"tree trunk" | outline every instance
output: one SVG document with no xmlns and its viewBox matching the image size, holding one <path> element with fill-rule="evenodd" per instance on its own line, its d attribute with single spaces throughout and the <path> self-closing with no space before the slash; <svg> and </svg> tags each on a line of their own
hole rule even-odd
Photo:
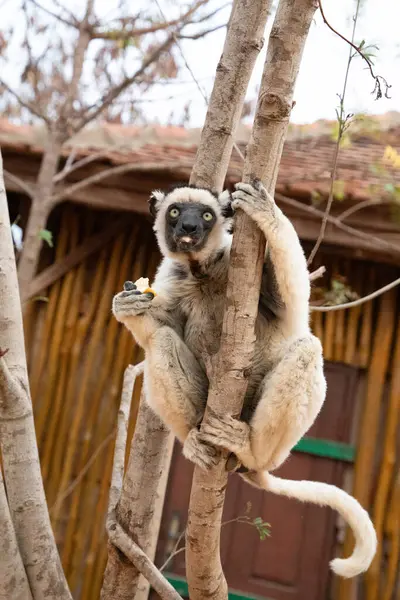
<svg viewBox="0 0 400 600">
<path fill-rule="evenodd" d="M 233 14 L 222 56 L 217 71 L 216 80 L 190 182 L 217 190 L 222 188 L 229 162 L 235 135 L 241 112 L 247 87 L 258 52 L 262 46 L 262 37 L 267 19 L 269 3 L 264 0 L 241 0 Z M 161 517 L 173 440 L 171 435 L 162 428 L 158 419 L 142 400 L 139 412 L 138 421 L 131 449 L 131 456 L 124 482 L 117 518 L 127 532 L 145 552 L 155 550 Z M 116 549 L 110 546 L 102 593 L 102 600 L 132 600 L 138 590 L 139 573 Z M 253 16 L 251 41 L 244 40 L 243 19 L 247 12 Z M 235 56 L 235 38 L 239 35 L 246 46 Z M 164 471 L 154 467 L 164 464 Z M 160 477 L 165 481 L 161 486 Z M 222 109 L 223 115 L 216 108 Z"/>
<path fill-rule="evenodd" d="M 44 152 L 39 173 L 35 191 L 23 240 L 23 247 L 18 266 L 18 277 L 22 302 L 25 300 L 30 282 L 34 277 L 37 270 L 42 243 L 40 235 L 40 230 L 45 229 L 48 217 L 53 207 L 51 197 L 53 193 L 54 187 L 53 179 L 57 172 L 61 152 L 62 142 L 56 134 L 50 133 Z"/>
<path fill-rule="evenodd" d="M 12 522 L 3 481 L 2 474 L 0 468 L 0 600 L 32 600 L 32 597 L 23 563 L 20 554 Z"/>
<path fill-rule="evenodd" d="M 3 179 L 1 175 L 0 180 L 0 291 L 1 303 L 0 326 L 0 348 L 3 352 L 0 362 L 0 437 L 3 466 L 9 506 L 17 541 L 32 593 L 35 598 L 45 598 L 49 600 L 71 600 L 71 596 L 63 573 L 50 523 L 42 482 L 28 382 L 19 294 L 13 245 Z M 0 156 L 0 173 L 2 173 L 2 165 Z"/>
<path fill-rule="evenodd" d="M 250 219 L 241 213 L 237 215 L 232 249 L 221 341 L 218 353 L 213 359 L 213 374 L 210 386 L 205 421 L 209 410 L 216 414 L 229 414 L 239 418 L 247 385 L 245 374 L 251 365 L 255 340 L 254 327 L 257 314 L 265 243 L 261 233 Z M 250 181 L 255 177 L 261 179 L 270 193 L 274 191 L 282 150 L 291 111 L 293 92 L 307 35 L 317 6 L 316 0 L 281 0 L 279 5 L 270 37 L 252 134 L 247 150 L 243 180 Z M 219 465 L 210 472 L 205 472 L 196 467 L 192 485 L 186 541 L 186 554 L 187 576 L 191 600 L 201 600 L 208 598 L 219 600 L 227 600 L 227 585 L 220 562 L 220 528 L 227 478 L 225 454 Z M 252 31 L 246 25 L 244 31 Z"/>
</svg>

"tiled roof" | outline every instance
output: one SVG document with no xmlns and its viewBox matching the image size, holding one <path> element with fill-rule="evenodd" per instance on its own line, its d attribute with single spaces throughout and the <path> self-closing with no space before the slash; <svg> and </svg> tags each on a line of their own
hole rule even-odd
<svg viewBox="0 0 400 600">
<path fill-rule="evenodd" d="M 143 127 L 103 124 L 88 129 L 78 135 L 73 141 L 78 157 L 93 153 L 104 152 L 102 159 L 114 164 L 133 162 L 140 164 L 154 163 L 159 167 L 167 167 L 179 161 L 189 170 L 193 162 L 201 130 L 188 130 L 178 127 Z M 386 146 L 390 144 L 400 154 L 400 113 L 391 113 L 391 118 L 375 119 L 381 125 L 368 130 L 354 127 L 350 144 L 340 150 L 337 177 L 341 184 L 341 190 L 347 198 L 362 199 L 370 197 L 375 184 L 382 185 L 388 181 L 400 185 L 400 168 L 394 169 L 386 165 L 384 173 L 377 173 L 375 166 L 381 164 Z M 312 191 L 326 195 L 328 191 L 335 145 L 331 132 L 334 124 L 327 121 L 321 121 L 309 126 L 292 126 L 284 148 L 278 181 L 278 190 L 288 194 L 307 195 Z M 41 154 L 46 139 L 43 129 L 27 126 L 17 126 L 0 119 L 0 146 L 5 150 L 17 151 L 29 154 Z M 240 179 L 241 159 L 233 152 L 229 173 L 232 180 Z M 244 148 L 249 135 L 249 127 L 241 126 L 238 135 L 238 144 Z"/>
</svg>

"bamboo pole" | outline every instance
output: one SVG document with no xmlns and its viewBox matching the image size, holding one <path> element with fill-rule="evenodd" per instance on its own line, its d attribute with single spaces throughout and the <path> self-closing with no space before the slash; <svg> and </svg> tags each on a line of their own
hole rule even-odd
<svg viewBox="0 0 400 600">
<path fill-rule="evenodd" d="M 398 600 L 398 591 L 396 596 L 394 595 L 396 584 L 396 578 L 398 578 L 398 569 L 400 554 L 400 468 L 396 477 L 394 483 L 389 506 L 385 526 L 385 532 L 390 542 L 390 550 L 388 559 L 386 580 L 383 592 L 382 600 Z"/>
<path fill-rule="evenodd" d="M 128 336 L 129 349 L 120 343 L 122 328 L 115 319 L 110 318 L 105 336 L 105 351 L 101 361 L 102 369 L 95 389 L 86 423 L 86 427 L 78 472 L 86 462 L 90 448 L 96 447 L 108 434 L 113 422 L 110 413 L 116 418 L 117 410 L 116 403 L 112 396 L 112 389 L 113 385 L 107 386 L 107 382 L 112 382 L 116 379 L 116 388 L 120 390 L 124 368 L 128 364 L 132 339 Z M 96 485 L 96 480 L 101 479 L 102 461 L 97 461 L 83 481 L 81 486 L 75 490 L 72 500 L 67 529 L 67 539 L 75 539 L 75 545 L 72 553 L 72 543 L 69 543 L 62 555 L 64 563 L 70 576 L 69 581 L 73 592 L 78 583 L 78 566 L 84 559 L 85 541 L 90 538 L 91 521 L 90 516 L 95 506 L 92 498 L 87 494 L 87 490 L 93 490 Z M 142 261 L 145 250 L 143 242 L 136 234 L 136 229 L 129 233 L 115 288 L 115 292 L 122 287 L 124 281 L 133 276 L 136 280 L 143 271 Z M 108 420 L 101 410 L 101 402 L 105 395 L 106 401 L 105 409 L 109 415 Z M 83 509 L 82 517 L 77 528 L 77 519 Z M 132 256 L 137 257 L 132 270 Z M 72 569 L 70 563 L 73 558 Z"/>
<path fill-rule="evenodd" d="M 262 42 L 262 37 L 270 4 L 265 0 L 240 0 L 233 12 L 208 109 L 207 116 L 190 183 L 221 189 L 227 170 L 237 127 L 251 73 Z M 132 445 L 131 453 L 120 502 L 117 508 L 117 521 L 131 537 L 135 537 L 144 551 L 154 542 L 152 538 L 157 530 L 151 520 L 160 519 L 167 478 L 160 479 L 163 472 L 168 472 L 170 460 L 172 455 L 173 439 L 159 420 L 142 401 Z M 139 574 L 111 545 L 102 592 L 102 600 L 129 600 L 134 596 L 138 586 Z M 251 26 L 243 30 L 243 23 Z M 149 478 L 148 469 L 153 474 Z"/>
<path fill-rule="evenodd" d="M 72 421 L 65 447 L 65 452 L 62 473 L 60 481 L 60 491 L 64 490 L 68 484 L 72 473 L 74 457 L 76 449 L 76 445 L 83 417 L 86 407 L 85 403 L 86 397 L 89 387 L 91 368 L 93 362 L 96 356 L 104 328 L 105 321 L 109 315 L 109 302 L 114 289 L 123 250 L 123 239 L 119 238 L 116 243 L 115 247 L 115 251 L 106 274 L 106 278 L 103 284 L 100 296 L 100 302 L 96 306 L 96 317 L 90 339 L 85 352 L 85 359 L 81 376 L 79 380 L 78 394 L 74 402 L 74 420 Z M 61 505 L 58 503 L 52 509 L 52 515 L 56 528 L 60 513 Z"/>
<path fill-rule="evenodd" d="M 46 375 L 46 382 L 44 406 L 39 420 L 42 424 L 41 432 L 43 437 L 41 441 L 42 469 L 42 474 L 44 481 L 48 481 L 51 459 L 58 435 L 59 420 L 62 406 L 62 397 L 60 391 L 60 385 L 64 384 L 65 373 L 63 367 L 63 355 L 65 351 L 67 342 L 66 338 L 67 324 L 76 310 L 76 301 L 73 295 L 75 284 L 75 272 L 71 270 L 63 279 L 60 293 L 48 360 L 48 371 Z M 67 224 L 70 235 L 70 247 L 76 245 L 78 238 L 78 220 L 76 215 L 72 215 Z M 48 490 L 47 495 L 50 504 L 53 499 Z"/>
<path fill-rule="evenodd" d="M 314 0 L 280 0 L 270 37 L 251 138 L 247 148 L 243 180 L 250 181 L 257 178 L 262 180 L 270 194 L 274 192 L 282 150 L 292 106 L 294 88 L 305 43 L 317 5 Z M 265 246 L 265 240 L 256 226 L 246 215 L 239 213 L 236 218 L 231 254 L 225 309 L 220 346 L 217 355 L 212 358 L 213 369 L 204 421 L 206 421 L 209 409 L 215 414 L 240 415 L 247 382 L 245 374 L 251 363 L 254 343 L 254 326 L 258 308 L 260 286 Z M 191 600 L 203 600 L 207 597 L 216 600 L 227 600 L 227 586 L 220 560 L 220 528 L 227 478 L 224 459 L 208 473 L 196 467 L 194 471 L 186 536 L 186 557 L 187 577 Z M 246 13 L 244 23 L 250 17 Z"/>
<path fill-rule="evenodd" d="M 359 347 L 359 365 L 362 367 L 367 367 L 369 363 L 371 352 L 372 326 L 373 320 L 373 314 L 374 302 L 368 302 L 362 306 L 362 323 Z M 375 280 L 375 272 L 372 268 L 368 277 L 369 285 L 368 290 L 373 287 Z"/>
<path fill-rule="evenodd" d="M 357 445 L 357 452 L 354 473 L 353 495 L 367 510 L 370 506 L 372 481 L 379 423 L 379 419 L 382 402 L 384 386 L 390 359 L 390 353 L 395 324 L 395 308 L 396 292 L 393 290 L 382 296 L 379 307 L 379 315 L 375 335 L 379 342 L 374 347 L 368 372 L 367 383 L 367 389 L 361 425 Z M 342 579 L 339 584 L 339 600 L 348 600 L 354 584 L 351 580 Z M 351 532 L 347 529 L 346 537 L 343 552 L 346 557 L 350 553 L 353 544 Z"/>
<path fill-rule="evenodd" d="M 379 470 L 379 476 L 374 501 L 374 505 L 373 518 L 378 541 L 378 548 L 373 562 L 369 570 L 366 574 L 366 600 L 379 600 L 381 596 L 380 593 L 380 584 L 382 569 L 381 563 L 383 551 L 382 547 L 383 537 L 383 529 L 391 483 L 394 478 L 394 473 L 396 464 L 396 460 L 398 437 L 398 427 L 400 420 L 400 321 L 399 323 L 397 333 L 395 353 L 394 352 L 391 386 L 388 407 L 386 413 L 386 422 L 382 458 Z"/>
<path fill-rule="evenodd" d="M 70 429 L 70 423 L 75 417 L 75 407 L 76 387 L 79 380 L 78 374 L 80 370 L 83 350 L 89 328 L 96 316 L 96 312 L 100 295 L 104 282 L 104 277 L 106 266 L 105 258 L 107 249 L 105 247 L 100 255 L 90 294 L 87 293 L 87 302 L 82 315 L 79 319 L 76 327 L 70 359 L 68 374 L 69 385 L 65 392 L 65 404 L 66 410 L 70 410 L 71 419 L 65 415 L 58 433 L 58 443 L 56 447 L 52 463 L 52 472 L 61 475 L 63 468 L 66 446 Z M 57 490 L 60 491 L 60 485 L 59 478 L 56 477 L 57 485 Z M 56 524 L 52 514 L 53 525 Z M 53 499 L 55 494 L 52 492 Z"/>
</svg>

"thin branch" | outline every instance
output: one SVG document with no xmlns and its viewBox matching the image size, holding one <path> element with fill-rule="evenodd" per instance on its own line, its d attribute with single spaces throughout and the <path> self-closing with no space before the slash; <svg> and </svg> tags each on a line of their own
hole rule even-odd
<svg viewBox="0 0 400 600">
<path fill-rule="evenodd" d="M 357 300 L 342 304 L 329 306 L 319 306 L 311 305 L 310 308 L 311 311 L 320 312 L 328 312 L 342 310 L 359 306 L 367 302 L 372 300 L 377 297 L 399 285 L 400 285 L 400 277 L 390 283 L 375 291 L 368 295 L 358 299 Z"/>
<path fill-rule="evenodd" d="M 321 277 L 325 274 L 326 270 L 325 266 L 322 266 L 317 269 L 309 274 L 309 279 L 311 282 Z"/>
<path fill-rule="evenodd" d="M 350 48 L 343 85 L 342 95 L 339 95 L 340 101 L 339 111 L 337 111 L 338 127 L 338 132 L 335 147 L 329 194 L 328 200 L 324 214 L 319 235 L 317 240 L 312 250 L 308 259 L 307 264 L 311 264 L 324 238 L 328 219 L 334 199 L 334 187 L 336 179 L 340 146 L 342 138 L 350 117 L 349 115 L 345 116 L 344 105 L 351 62 L 353 57 L 352 53 Z M 353 22 L 352 39 L 349 45 L 354 46 L 354 42 L 357 23 L 360 5 L 360 0 L 358 0 L 354 17 Z M 325 22 L 325 19 L 320 0 L 318 0 L 320 9 Z"/>
<path fill-rule="evenodd" d="M 17 100 L 19 104 L 28 110 L 33 114 L 44 121 L 49 125 L 50 121 L 48 117 L 36 109 L 34 105 L 27 101 L 22 99 L 22 97 L 16 92 L 0 77 L 0 84 Z"/>
<path fill-rule="evenodd" d="M 336 217 L 328 215 L 327 221 L 341 230 L 352 236 L 365 240 L 372 249 L 384 249 L 396 252 L 396 254 L 400 253 L 400 246 L 368 233 L 359 230 L 344 224 Z M 304 204 L 301 202 L 292 198 L 287 197 L 281 194 L 275 194 L 276 199 L 295 208 L 309 213 L 318 217 L 324 217 L 324 212 L 312 206 Z"/>
<path fill-rule="evenodd" d="M 146 35 L 152 33 L 165 30 L 180 24 L 182 21 L 186 21 L 194 12 L 203 5 L 207 4 L 210 0 L 199 0 L 185 13 L 175 19 L 168 21 L 164 17 L 164 22 L 141 28 L 131 29 L 124 31 L 119 30 L 99 31 L 93 31 L 91 35 L 92 39 L 102 39 L 114 41 L 123 40 Z M 206 20 L 215 14 L 219 9 L 206 16 L 201 20 Z M 125 27 L 128 25 L 126 22 Z"/>
<path fill-rule="evenodd" d="M 16 176 L 5 169 L 3 169 L 3 172 L 6 178 L 7 179 L 20 187 L 22 191 L 24 191 L 32 200 L 34 196 L 34 191 L 32 187 L 17 176 Z"/>
<path fill-rule="evenodd" d="M 110 442 L 114 437 L 116 431 L 115 427 L 110 433 L 99 445 L 93 454 L 86 463 L 75 479 L 71 483 L 67 488 L 57 496 L 56 500 L 50 509 L 50 514 L 52 514 L 64 501 L 74 490 L 79 484 L 96 460 L 103 450 L 107 447 Z"/>
<path fill-rule="evenodd" d="M 355 50 L 367 64 L 371 75 L 375 82 L 375 86 L 373 92 L 376 93 L 376 99 L 380 99 L 382 96 L 381 81 L 385 87 L 385 97 L 389 99 L 388 91 L 392 86 L 388 84 L 385 78 L 379 75 L 375 75 L 373 69 L 373 65 L 370 59 L 362 52 L 360 48 L 354 44 L 354 35 L 351 41 L 344 36 L 334 28 L 328 21 L 324 13 L 322 5 L 321 0 L 318 0 L 319 8 L 324 22 L 332 32 L 338 36 Z M 358 13 L 358 6 L 357 11 Z"/>
<path fill-rule="evenodd" d="M 66 163 L 64 167 L 53 179 L 53 183 L 59 183 L 69 175 L 73 172 L 91 163 L 96 160 L 103 158 L 107 158 L 110 152 L 103 150 L 87 156 L 83 158 L 75 163 L 70 163 L 68 167 L 68 162 L 72 155 L 76 156 L 76 149 L 73 149 L 70 154 Z"/>
<path fill-rule="evenodd" d="M 125 556 L 149 582 L 160 597 L 164 600 L 183 600 L 166 578 L 164 577 L 147 556 L 140 548 L 125 532 L 120 525 L 116 522 L 115 513 L 113 514 L 107 523 L 107 530 L 109 539 Z"/>
<path fill-rule="evenodd" d="M 121 493 L 123 480 L 128 425 L 133 391 L 137 376 L 143 372 L 144 365 L 144 361 L 134 366 L 130 365 L 125 369 L 120 407 L 118 412 L 117 431 L 114 453 L 114 457 L 108 509 L 109 515 L 114 514 Z"/>
<path fill-rule="evenodd" d="M 120 497 L 123 483 L 125 455 L 129 417 L 133 391 L 137 375 L 143 372 L 144 361 L 135 366 L 129 365 L 125 371 L 120 406 L 118 414 L 117 431 L 114 454 L 111 485 L 110 489 L 107 522 L 107 531 L 110 542 L 120 550 L 145 577 L 158 594 L 165 600 L 183 600 L 173 587 L 163 576 L 148 557 L 141 549 L 125 532 L 116 520 L 116 507 Z"/>
<path fill-rule="evenodd" d="M 349 208 L 342 213 L 337 217 L 339 221 L 343 221 L 355 213 L 362 209 L 378 205 L 391 204 L 393 200 L 382 200 L 368 199 L 357 204 Z"/>
<path fill-rule="evenodd" d="M 189 35 L 179 34 L 179 36 L 175 36 L 179 39 L 184 39 L 197 40 L 202 38 L 209 34 L 226 27 L 226 24 L 221 24 L 209 29 L 206 29 L 196 34 Z"/>
<path fill-rule="evenodd" d="M 72 27 L 77 28 L 77 22 L 69 21 L 70 20 L 64 18 L 56 13 L 43 6 L 36 0 L 30 0 L 30 2 L 36 6 L 36 7 L 50 16 L 61 22 L 66 25 Z"/>
<path fill-rule="evenodd" d="M 133 171 L 138 171 L 142 172 L 151 171 L 169 171 L 190 169 L 191 165 L 189 162 L 180 161 L 176 161 L 164 165 L 159 163 L 130 163 L 116 166 L 105 170 L 91 176 L 68 187 L 52 196 L 51 201 L 52 203 L 56 203 L 81 191 L 90 185 L 95 184 L 109 177 Z"/>
</svg>

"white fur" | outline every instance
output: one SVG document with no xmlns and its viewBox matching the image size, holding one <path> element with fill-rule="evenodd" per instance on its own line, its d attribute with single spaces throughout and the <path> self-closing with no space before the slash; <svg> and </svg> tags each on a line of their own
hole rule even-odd
<svg viewBox="0 0 400 600">
<path fill-rule="evenodd" d="M 144 378 L 147 401 L 182 442 L 184 455 L 202 468 L 209 468 L 218 462 L 218 446 L 235 454 L 241 463 L 253 472 L 246 475 L 247 480 L 276 493 L 329 506 L 339 511 L 352 527 L 356 540 L 355 552 L 347 559 L 335 559 L 331 564 L 333 571 L 345 577 L 353 576 L 368 569 L 376 548 L 376 536 L 368 515 L 355 499 L 336 487 L 316 482 L 298 482 L 279 479 L 266 472 L 279 467 L 313 423 L 323 404 L 326 392 L 321 343 L 309 330 L 309 304 L 310 287 L 306 260 L 294 228 L 262 186 L 255 187 L 240 183 L 233 194 L 233 206 L 246 212 L 263 232 L 267 241 L 266 265 L 272 266 L 271 279 L 264 282 L 272 314 L 268 320 L 260 313 L 257 320 L 255 352 L 245 402 L 249 415 L 238 420 L 226 415 L 210 416 L 198 431 L 197 426 L 203 415 L 208 389 L 203 354 L 214 354 L 218 347 L 222 323 L 231 240 L 222 211 L 229 198 L 229 194 L 220 195 L 218 199 L 206 190 L 179 188 L 165 196 L 162 192 L 155 192 L 157 214 L 154 227 L 159 245 L 164 257 L 152 286 L 158 294 L 154 299 L 139 297 L 132 292 L 122 292 L 114 298 L 113 309 L 115 316 L 129 328 L 146 353 L 145 374 Z M 204 248 L 199 252 L 177 254 L 169 251 L 165 238 L 165 214 L 171 204 L 177 202 L 200 202 L 214 210 L 217 219 Z M 197 261 L 203 278 L 190 271 L 192 261 Z M 204 349 L 204 340 L 212 338 L 215 347 Z"/>
<path fill-rule="evenodd" d="M 320 482 L 287 480 L 276 477 L 265 471 L 243 475 L 245 479 L 256 486 L 276 494 L 296 499 L 303 502 L 310 502 L 322 506 L 328 506 L 336 510 L 351 527 L 355 535 L 356 546 L 350 558 L 342 559 L 337 558 L 331 561 L 330 565 L 333 571 L 338 575 L 345 578 L 351 578 L 367 570 L 373 560 L 377 546 L 377 539 L 375 531 L 368 514 L 355 499 L 341 489 L 335 486 Z"/>
</svg>

